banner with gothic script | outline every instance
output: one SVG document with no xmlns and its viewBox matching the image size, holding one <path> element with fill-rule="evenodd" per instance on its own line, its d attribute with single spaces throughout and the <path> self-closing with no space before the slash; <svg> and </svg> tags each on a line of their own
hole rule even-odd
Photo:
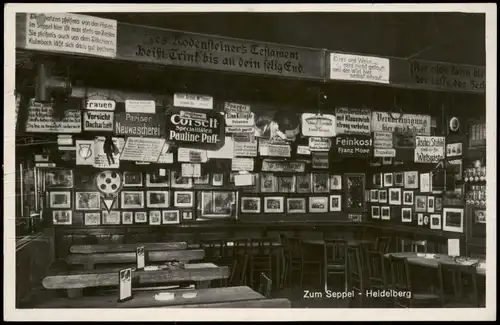
<svg viewBox="0 0 500 325">
<path fill-rule="evenodd" d="M 423 135 L 430 135 L 431 131 L 431 119 L 430 115 L 404 114 L 396 118 L 391 115 L 391 113 L 374 111 L 372 114 L 372 123 L 371 128 L 373 132 L 384 132 L 407 133 Z"/>
</svg>

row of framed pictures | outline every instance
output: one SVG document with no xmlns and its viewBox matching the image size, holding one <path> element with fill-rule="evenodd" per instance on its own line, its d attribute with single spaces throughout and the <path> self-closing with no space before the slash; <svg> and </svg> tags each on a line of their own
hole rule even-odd
<svg viewBox="0 0 500 325">
<path fill-rule="evenodd" d="M 182 220 L 193 220 L 193 211 L 167 210 L 156 210 L 132 212 L 130 211 L 115 211 L 110 211 L 94 212 L 88 212 L 84 213 L 84 225 L 87 226 L 108 225 L 116 225 L 147 224 L 151 225 L 174 224 L 179 224 L 181 215 L 182 215 Z M 53 224 L 56 225 L 72 225 L 72 221 L 73 211 L 69 210 L 52 210 Z"/>
<path fill-rule="evenodd" d="M 407 171 L 405 172 L 401 172 L 377 173 L 373 174 L 373 186 L 377 188 L 390 187 L 403 187 L 409 189 L 419 189 L 419 171 Z M 424 188 L 426 184 L 420 184 L 424 185 Z M 425 175 L 430 175 L 428 174 L 422 174 Z M 421 182 L 425 183 L 425 181 Z"/>
<path fill-rule="evenodd" d="M 404 191 L 400 188 L 391 188 L 387 189 L 370 189 L 370 203 L 387 203 L 390 205 L 415 205 L 415 212 L 426 212 L 430 213 L 439 212 L 442 210 L 443 202 L 442 197 L 430 195 L 415 195 L 414 191 Z"/>
<path fill-rule="evenodd" d="M 291 214 L 298 213 L 313 213 L 340 212 L 342 209 L 342 195 L 331 195 L 329 196 L 322 196 L 303 198 L 277 196 L 255 197 L 241 197 L 241 213 L 246 214 L 271 213 L 287 213 Z M 285 208 L 285 198 L 286 200 L 286 211 Z"/>
</svg>

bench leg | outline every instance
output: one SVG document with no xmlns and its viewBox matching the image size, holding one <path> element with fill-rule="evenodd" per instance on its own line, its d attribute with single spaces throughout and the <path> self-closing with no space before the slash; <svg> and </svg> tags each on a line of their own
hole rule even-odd
<svg viewBox="0 0 500 325">
<path fill-rule="evenodd" d="M 77 298 L 83 296 L 83 289 L 67 289 L 67 292 L 68 298 Z"/>
</svg>

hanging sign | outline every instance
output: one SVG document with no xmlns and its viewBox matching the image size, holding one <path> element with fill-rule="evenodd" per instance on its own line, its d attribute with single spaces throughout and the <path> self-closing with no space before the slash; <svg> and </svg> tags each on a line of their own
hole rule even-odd
<svg viewBox="0 0 500 325">
<path fill-rule="evenodd" d="M 138 113 L 115 113 L 115 135 L 137 137 L 163 137 L 164 133 L 164 123 L 165 119 L 162 115 Z"/>
<path fill-rule="evenodd" d="M 329 157 L 328 153 L 323 152 L 319 152 L 317 153 L 312 153 L 312 168 L 323 169 L 328 169 L 329 167 Z"/>
<path fill-rule="evenodd" d="M 113 131 L 114 112 L 89 111 L 85 111 L 83 114 L 84 118 L 84 131 Z"/>
<path fill-rule="evenodd" d="M 213 109 L 213 98 L 209 96 L 192 94 L 178 93 L 174 93 L 174 106 L 178 107 L 182 107 L 200 109 Z"/>
<path fill-rule="evenodd" d="M 225 129 L 225 133 L 245 134 L 252 134 L 255 132 L 255 128 L 253 127 L 237 127 L 231 126 L 233 127 L 227 127 L 226 125 Z"/>
<path fill-rule="evenodd" d="M 208 158 L 207 157 L 207 152 L 206 150 L 187 148 L 178 148 L 178 162 L 202 163 L 203 163 L 207 162 Z"/>
<path fill-rule="evenodd" d="M 95 150 L 95 141 L 93 140 L 75 140 L 76 150 L 76 165 L 94 165 L 95 157 L 94 158 Z"/>
<path fill-rule="evenodd" d="M 349 108 L 336 108 L 336 114 L 335 112 L 336 122 L 336 134 L 361 134 L 370 135 L 371 129 L 371 112 L 369 109 Z"/>
<path fill-rule="evenodd" d="M 47 105 L 31 101 L 28 111 L 26 123 L 26 132 L 47 133 L 80 133 L 82 130 L 81 111 L 77 110 L 65 110 L 63 119 L 58 119 L 54 118 L 54 111 L 51 105 Z"/>
<path fill-rule="evenodd" d="M 262 162 L 262 171 L 267 172 L 304 172 L 305 170 L 305 162 L 300 162 L 284 161 L 278 160 L 264 159 Z"/>
<path fill-rule="evenodd" d="M 157 163 L 168 164 L 172 164 L 174 159 L 173 158 L 173 153 L 168 152 L 170 146 L 166 141 L 159 155 Z"/>
<path fill-rule="evenodd" d="M 241 127 L 245 126 L 250 127 L 255 125 L 255 117 L 254 113 L 250 113 L 244 112 L 246 113 L 226 113 L 225 116 L 225 121 L 227 126 L 229 127 L 236 126 Z"/>
<path fill-rule="evenodd" d="M 314 137 L 310 137 L 309 140 L 309 147 L 310 151 L 329 151 L 331 147 L 331 140 L 328 138 Z"/>
<path fill-rule="evenodd" d="M 387 149 L 393 148 L 393 133 L 389 132 L 374 132 L 374 148 L 378 148 Z"/>
<path fill-rule="evenodd" d="M 166 118 L 167 141 L 174 142 L 180 145 L 185 146 L 194 147 L 202 149 L 207 149 L 216 150 L 221 148 L 224 144 L 225 138 L 223 117 L 219 112 L 209 111 L 204 112 L 205 116 L 205 119 L 200 119 L 189 116 L 189 113 L 196 113 L 183 109 L 171 109 Z"/>
<path fill-rule="evenodd" d="M 386 84 L 389 84 L 390 68 L 390 60 L 385 58 L 338 53 L 330 53 L 330 79 L 335 80 L 342 80 L 353 81 L 370 82 Z"/>
<path fill-rule="evenodd" d="M 110 162 L 104 150 L 104 146 L 105 138 L 103 137 L 97 137 L 95 140 L 95 151 L 94 158 L 95 158 L 93 166 L 97 168 L 119 168 L 120 164 L 119 165 L 120 159 L 120 154 L 122 151 L 124 144 L 124 138 L 112 138 L 113 142 L 118 149 L 117 153 L 113 154 L 113 161 Z"/>
<path fill-rule="evenodd" d="M 256 138 L 252 136 L 238 135 L 233 135 L 234 149 L 234 155 L 242 157 L 256 157 L 258 148 L 258 142 Z"/>
<path fill-rule="evenodd" d="M 252 158 L 233 158 L 232 161 L 231 170 L 234 171 L 253 171 L 254 169 L 254 159 Z"/>
<path fill-rule="evenodd" d="M 239 104 L 237 103 L 225 102 L 224 107 L 224 111 L 227 113 L 249 113 L 251 112 L 251 108 L 250 105 Z"/>
<path fill-rule="evenodd" d="M 372 155 L 372 150 L 373 142 L 371 136 L 357 135 L 340 135 L 335 138 L 335 142 L 334 151 L 338 156 L 345 157 L 367 157 Z"/>
<path fill-rule="evenodd" d="M 165 139 L 152 138 L 132 137 L 128 137 L 127 139 L 121 155 L 121 160 L 133 161 L 140 162 L 157 162 L 160 154 L 165 143 Z"/>
<path fill-rule="evenodd" d="M 302 125 L 302 136 L 323 137 L 333 137 L 336 135 L 335 120 L 335 115 L 321 114 L 304 113 L 301 117 Z"/>
<path fill-rule="evenodd" d="M 109 111 L 114 111 L 116 107 L 116 102 L 112 100 L 99 100 L 87 99 L 85 102 L 85 108 L 88 110 Z"/>
<path fill-rule="evenodd" d="M 155 114 L 156 110 L 156 104 L 154 100 L 125 100 L 125 111 L 128 113 L 136 113 L 151 114 Z"/>
<path fill-rule="evenodd" d="M 374 111 L 372 114 L 372 121 L 371 128 L 373 132 L 387 132 L 408 133 L 424 135 L 430 135 L 431 129 L 431 117 L 428 115 L 404 114 L 395 119 L 389 112 L 380 112 Z"/>
<path fill-rule="evenodd" d="M 414 159 L 415 163 L 435 163 L 439 162 L 445 158 L 445 137 L 431 136 L 416 136 Z"/>
<path fill-rule="evenodd" d="M 394 149 L 386 149 L 374 148 L 374 157 L 395 157 L 396 155 L 396 150 Z"/>
</svg>

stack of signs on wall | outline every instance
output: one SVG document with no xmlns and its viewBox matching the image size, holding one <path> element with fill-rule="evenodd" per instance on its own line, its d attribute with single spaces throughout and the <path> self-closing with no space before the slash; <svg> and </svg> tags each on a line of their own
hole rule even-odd
<svg viewBox="0 0 500 325">
<path fill-rule="evenodd" d="M 86 100 L 85 102 L 84 121 L 83 126 L 85 131 L 90 131 L 109 132 L 114 130 L 114 111 L 116 107 L 116 103 L 111 100 Z"/>
<path fill-rule="evenodd" d="M 415 163 L 437 163 L 445 158 L 445 137 L 435 136 L 416 136 L 416 145 L 415 149 L 414 158 Z"/>
<path fill-rule="evenodd" d="M 312 154 L 312 168 L 327 169 L 329 166 L 329 160 L 328 153 L 330 150 L 332 145 L 331 138 L 336 135 L 336 127 L 335 123 L 336 119 L 334 115 L 324 114 L 303 113 L 301 117 L 301 131 L 303 136 L 308 137 L 308 147 L 304 148 L 303 146 L 297 147 L 297 153 L 303 155 Z"/>
<path fill-rule="evenodd" d="M 230 134 L 254 133 L 255 129 L 255 114 L 251 111 L 251 107 L 248 105 L 227 102 L 224 104 L 225 118 L 225 124 L 226 122 L 225 133 Z"/>
<path fill-rule="evenodd" d="M 322 137 L 309 137 L 309 146 L 308 148 L 312 154 L 312 168 L 325 169 L 329 168 L 329 157 L 328 153 L 331 148 L 331 139 Z"/>
<path fill-rule="evenodd" d="M 389 132 L 374 132 L 374 157 L 396 157 L 396 150 L 392 147 L 394 146 L 393 141 L 393 133 Z"/>
</svg>

